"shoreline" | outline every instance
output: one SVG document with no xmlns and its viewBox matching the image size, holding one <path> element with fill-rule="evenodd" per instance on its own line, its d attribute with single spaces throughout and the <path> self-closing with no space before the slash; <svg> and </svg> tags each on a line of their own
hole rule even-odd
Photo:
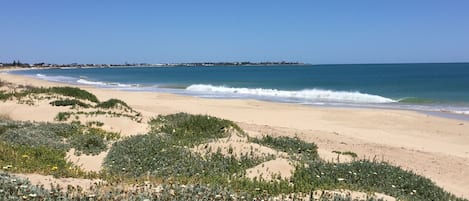
<svg viewBox="0 0 469 201">
<path fill-rule="evenodd" d="M 358 154 L 360 158 L 383 158 L 390 163 L 411 170 L 432 180 L 447 190 L 459 196 L 469 197 L 469 153 L 469 134 L 469 123 L 459 120 L 438 117 L 413 111 L 385 109 L 353 108 L 322 107 L 306 106 L 297 104 L 270 102 L 246 99 L 208 99 L 179 95 L 154 92 L 127 91 L 99 88 L 87 85 L 74 85 L 50 82 L 24 76 L 0 73 L 0 79 L 18 84 L 49 87 L 54 86 L 71 86 L 83 88 L 97 95 L 101 101 L 111 98 L 118 98 L 124 101 L 148 118 L 154 117 L 160 114 L 183 112 L 194 114 L 206 114 L 235 121 L 252 136 L 268 135 L 281 136 L 297 136 L 304 140 L 316 143 L 320 149 L 328 151 L 352 151 Z M 50 108 L 44 108 L 11 103 L 0 103 L 0 112 L 9 114 L 14 120 L 52 121 L 55 114 L 51 114 Z M 125 123 L 120 123 L 123 129 L 132 130 L 126 127 Z"/>
<path fill-rule="evenodd" d="M 448 108 L 453 107 L 450 105 L 438 105 L 434 106 L 430 105 L 415 105 L 409 104 L 395 105 L 381 105 L 365 104 L 361 105 L 358 103 L 320 103 L 316 104 L 312 103 L 302 103 L 285 100 L 285 101 L 266 98 L 256 98 L 247 96 L 246 98 L 240 97 L 212 97 L 187 93 L 173 92 L 169 90 L 176 90 L 176 88 L 161 88 L 161 90 L 134 90 L 126 88 L 114 87 L 111 86 L 107 87 L 101 87 L 94 84 L 76 83 L 72 83 L 50 80 L 37 78 L 32 76 L 21 75 L 13 74 L 13 75 L 29 77 L 29 78 L 47 82 L 56 83 L 60 85 L 67 85 L 81 87 L 116 90 L 130 92 L 138 92 L 159 93 L 193 97 L 206 99 L 223 100 L 254 100 L 264 102 L 279 103 L 292 104 L 316 108 L 316 107 L 323 108 L 348 108 L 365 109 L 388 110 L 396 110 L 416 112 L 427 115 L 431 115 L 437 117 L 456 120 L 465 121 L 469 122 L 469 114 L 456 112 L 441 108 L 430 109 L 433 107 L 444 107 Z M 10 71 L 18 71 L 27 70 L 58 69 L 55 67 L 47 67 L 43 68 L 5 68 L 7 69 L 0 68 L 0 73 L 4 73 L 11 74 Z M 112 67 L 84 67 L 87 68 L 129 68 L 126 66 L 114 66 Z M 411 108 L 414 106 L 422 106 L 428 109 L 418 108 Z M 60 67 L 63 68 L 79 68 L 77 67 Z M 163 91 L 164 89 L 168 89 L 168 91 Z M 144 67 L 143 65 L 138 67 Z"/>
</svg>

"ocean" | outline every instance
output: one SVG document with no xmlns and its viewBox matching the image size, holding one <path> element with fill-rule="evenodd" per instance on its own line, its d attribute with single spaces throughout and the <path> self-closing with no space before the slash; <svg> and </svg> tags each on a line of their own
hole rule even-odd
<svg viewBox="0 0 469 201">
<path fill-rule="evenodd" d="M 363 64 L 327 65 L 237 66 L 183 67 L 124 67 L 102 68 L 74 68 L 34 69 L 22 71 L 12 71 L 11 73 L 29 76 L 50 81 L 74 84 L 83 84 L 106 88 L 113 88 L 122 90 L 163 92 L 209 98 L 230 98 L 253 99 L 311 105 L 351 107 L 389 108 L 415 110 L 425 112 L 441 112 L 452 114 L 469 115 L 469 63 L 430 63 L 426 64 Z"/>
</svg>

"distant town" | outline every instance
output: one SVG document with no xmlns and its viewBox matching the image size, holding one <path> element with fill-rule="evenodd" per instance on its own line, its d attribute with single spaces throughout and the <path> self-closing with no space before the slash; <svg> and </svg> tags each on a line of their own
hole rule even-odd
<svg viewBox="0 0 469 201">
<path fill-rule="evenodd" d="M 281 65 L 305 65 L 305 63 L 295 62 L 288 62 L 284 61 L 278 62 L 205 62 L 183 63 L 159 63 L 155 64 L 145 63 L 135 63 L 113 64 L 82 64 L 78 63 L 64 64 L 55 64 L 42 62 L 40 63 L 25 63 L 18 60 L 14 60 L 13 62 L 8 63 L 4 63 L 0 62 L 0 67 L 7 67 L 30 68 L 54 68 L 73 67 L 77 68 L 98 67 L 125 67 L 123 66 L 132 67 L 176 67 L 180 66 L 193 67 L 199 67 L 222 66 L 258 66 Z"/>
</svg>

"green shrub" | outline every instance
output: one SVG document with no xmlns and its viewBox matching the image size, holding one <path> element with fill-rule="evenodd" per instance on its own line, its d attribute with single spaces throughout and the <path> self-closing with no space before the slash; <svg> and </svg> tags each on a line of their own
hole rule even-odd
<svg viewBox="0 0 469 201">
<path fill-rule="evenodd" d="M 109 99 L 109 100 L 102 102 L 97 105 L 97 107 L 106 109 L 118 107 L 116 106 L 120 105 L 125 108 L 131 109 L 126 103 L 118 99 Z"/>
<path fill-rule="evenodd" d="M 68 112 L 59 112 L 54 119 L 57 121 L 66 121 L 70 118 L 72 113 Z"/>
<path fill-rule="evenodd" d="M 5 91 L 0 91 L 0 100 L 7 100 L 13 95 L 9 93 L 7 93 L 3 92 Z"/>
<path fill-rule="evenodd" d="M 127 138 L 121 141 L 114 143 L 105 160 L 104 165 L 112 174 L 125 175 L 137 177 L 149 174 L 150 175 L 160 177 L 168 177 L 191 178 L 197 180 L 210 180 L 217 179 L 226 180 L 227 176 L 236 173 L 243 174 L 244 170 L 259 164 L 266 160 L 263 158 L 258 158 L 248 155 L 244 155 L 237 159 L 234 157 L 226 157 L 218 152 L 212 154 L 208 153 L 203 157 L 199 154 L 193 153 L 186 147 L 180 146 L 169 136 L 163 136 L 155 134 L 149 134 L 145 135 L 139 135 Z"/>
<path fill-rule="evenodd" d="M 27 96 L 31 94 L 43 94 L 52 93 L 75 98 L 83 100 L 88 100 L 92 102 L 98 103 L 99 102 L 96 96 L 85 90 L 79 89 L 81 88 L 71 87 L 54 87 L 48 88 L 26 87 L 23 91 L 14 93 L 10 95 L 17 97 L 15 98 L 19 98 Z"/>
<path fill-rule="evenodd" d="M 56 106 L 70 106 L 74 107 L 79 106 L 85 108 L 89 108 L 92 106 L 89 104 L 83 103 L 82 101 L 74 99 L 66 99 L 64 100 L 57 100 L 50 102 L 51 105 Z"/>
<path fill-rule="evenodd" d="M 210 139 L 224 138 L 230 136 L 228 130 L 233 129 L 239 133 L 244 133 L 236 124 L 230 121 L 205 115 L 193 115 L 185 113 L 179 113 L 163 116 L 161 115 L 156 118 L 151 119 L 149 123 L 151 127 L 151 131 L 154 133 L 164 133 L 170 135 L 174 139 L 180 142 L 181 145 L 190 145 L 199 144 Z"/>
<path fill-rule="evenodd" d="M 8 174 L 9 173 L 0 172 L 0 200 L 42 200 L 38 198 L 43 198 L 47 199 L 50 194 L 47 190 L 42 187 L 37 186 L 33 185 L 26 179 L 22 179 Z M 25 195 L 26 199 L 23 197 Z"/>
<path fill-rule="evenodd" d="M 5 132 L 10 129 L 12 129 L 17 128 L 21 126 L 21 123 L 18 123 L 18 122 L 7 119 L 0 119 L 0 136 Z"/>
<path fill-rule="evenodd" d="M 101 127 L 105 124 L 104 123 L 99 121 L 88 121 L 87 123 L 86 121 L 86 126 L 90 127 L 94 126 Z"/>
<path fill-rule="evenodd" d="M 112 186 L 104 187 L 97 185 L 93 185 L 91 191 L 84 191 L 80 187 L 68 186 L 65 188 L 62 186 L 51 186 L 52 190 L 48 190 L 41 186 L 36 186 L 31 184 L 28 180 L 19 178 L 5 173 L 0 173 L 0 200 L 151 200 L 156 201 L 179 200 L 190 201 L 213 200 L 237 200 L 241 201 L 260 200 L 305 200 L 298 197 L 287 195 L 279 196 L 275 198 L 267 194 L 254 195 L 244 192 L 236 192 L 218 185 L 209 186 L 201 184 L 187 185 L 165 183 L 157 185 L 150 183 L 138 183 L 138 188 L 127 188 L 119 186 Z M 330 197 L 320 199 L 320 201 L 349 201 L 353 200 L 349 196 L 331 195 Z M 369 198 L 365 201 L 374 201 L 377 199 Z"/>
<path fill-rule="evenodd" d="M 74 148 L 78 151 L 87 154 L 98 154 L 107 149 L 109 142 L 119 139 L 120 137 L 119 133 L 108 132 L 99 128 L 90 128 L 77 124 L 64 124 L 42 123 L 17 122 L 13 121 L 0 121 L 0 140 L 8 143 L 28 146 L 33 147 L 46 147 L 60 150 L 67 151 L 71 148 Z"/>
<path fill-rule="evenodd" d="M 388 164 L 383 162 L 373 162 L 363 160 L 350 163 L 328 163 L 319 161 L 307 163 L 307 166 L 302 165 L 297 167 L 292 180 L 295 184 L 296 191 L 306 192 L 312 189 L 348 189 L 375 192 L 381 192 L 399 199 L 406 200 L 465 200 L 456 197 L 437 186 L 430 180 L 414 173 Z"/>
<path fill-rule="evenodd" d="M 65 160 L 65 151 L 42 146 L 38 147 L 33 147 L 21 145 L 10 144 L 0 141 L 0 166 L 6 171 L 28 173 L 38 173 L 48 175 L 52 175 L 60 177 L 67 176 L 74 176 L 78 170 L 78 172 L 83 172 L 71 163 Z"/>
<path fill-rule="evenodd" d="M 69 150 L 69 145 L 65 142 L 65 138 L 70 136 L 75 135 L 80 132 L 79 127 L 69 124 L 62 124 L 40 123 L 35 124 L 31 123 L 10 123 L 10 125 L 6 127 L 6 130 L 0 134 L 0 140 L 10 143 L 35 147 L 39 147 L 44 146 L 56 149 L 65 150 Z"/>
<path fill-rule="evenodd" d="M 89 134 L 80 134 L 82 135 L 77 135 L 72 137 L 69 142 L 70 142 L 71 146 L 75 148 L 76 149 L 76 153 L 83 153 L 89 155 L 96 155 L 107 149 L 106 143 L 103 138 L 97 135 Z"/>
<path fill-rule="evenodd" d="M 107 132 L 101 129 L 97 128 L 87 128 L 83 133 L 74 135 L 69 138 L 69 142 L 71 147 L 75 148 L 78 153 L 83 153 L 89 155 L 96 155 L 108 149 L 107 148 L 108 141 L 115 140 L 119 138 L 119 134 Z"/>
<path fill-rule="evenodd" d="M 293 138 L 284 136 L 277 137 L 273 137 L 269 135 L 265 135 L 261 139 L 253 138 L 250 139 L 252 142 L 267 146 L 277 150 L 285 152 L 296 158 L 298 155 L 300 160 L 315 160 L 319 159 L 317 152 L 317 146 L 313 143 L 308 143 L 296 137 Z"/>
<path fill-rule="evenodd" d="M 48 89 L 52 93 L 54 93 L 66 96 L 77 98 L 77 99 L 88 100 L 92 102 L 98 103 L 99 101 L 95 95 L 85 90 L 79 89 L 81 88 L 71 87 L 53 87 Z"/>
</svg>

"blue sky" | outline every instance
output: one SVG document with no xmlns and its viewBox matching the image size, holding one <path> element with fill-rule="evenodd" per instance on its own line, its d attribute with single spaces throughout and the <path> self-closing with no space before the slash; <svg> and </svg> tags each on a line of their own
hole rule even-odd
<svg viewBox="0 0 469 201">
<path fill-rule="evenodd" d="M 405 62 L 469 62 L 469 1 L 461 0 L 444 1 L 440 0 L 396 0 L 390 1 L 368 0 L 345 1 L 333 0 L 316 1 L 310 0 L 279 1 L 271 0 L 242 0 L 232 1 L 214 0 L 180 1 L 176 0 L 160 1 L 142 1 L 50 0 L 2 0 L 0 4 L 0 62 L 11 62 L 14 58 L 26 62 L 78 63 L 171 62 L 230 61 L 298 61 L 316 64 L 337 63 L 382 63 Z"/>
</svg>

